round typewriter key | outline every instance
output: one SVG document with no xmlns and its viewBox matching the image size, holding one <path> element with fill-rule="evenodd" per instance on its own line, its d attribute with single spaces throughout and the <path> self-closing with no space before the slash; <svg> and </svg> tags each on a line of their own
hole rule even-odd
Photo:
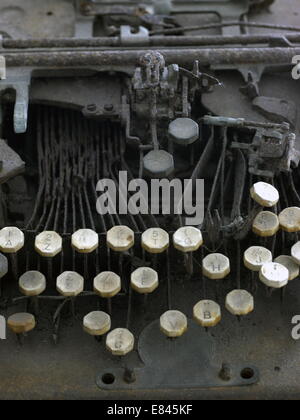
<svg viewBox="0 0 300 420">
<path fill-rule="evenodd" d="M 202 267 L 203 275 L 210 279 L 222 279 L 226 277 L 230 272 L 230 263 L 229 259 L 225 255 L 218 253 L 213 253 L 208 255 L 203 259 L 202 263 Z"/>
<path fill-rule="evenodd" d="M 19 229 L 15 227 L 6 227 L 1 230 L 0 231 L 0 251 L 6 253 L 15 253 L 19 251 L 24 245 L 24 236 L 23 232 Z"/>
<path fill-rule="evenodd" d="M 46 287 L 46 279 L 44 275 L 38 271 L 28 271 L 21 276 L 19 280 L 19 288 L 22 294 L 26 296 L 37 296 L 41 294 L 45 291 Z"/>
<path fill-rule="evenodd" d="M 77 231 L 72 235 L 72 247 L 79 253 L 81 253 L 86 254 L 91 253 L 98 248 L 99 244 L 99 238 L 97 233 L 90 229 L 81 229 Z"/>
<path fill-rule="evenodd" d="M 141 294 L 148 294 L 153 292 L 157 288 L 159 284 L 158 277 L 158 273 L 154 270 L 148 267 L 141 267 L 134 271 L 131 275 L 131 287 L 137 292 Z"/>
<path fill-rule="evenodd" d="M 211 300 L 202 300 L 195 305 L 193 309 L 193 316 L 195 321 L 203 327 L 207 328 L 216 326 L 221 320 L 221 309 L 219 305 L 215 302 Z"/>
<path fill-rule="evenodd" d="M 84 331 L 90 335 L 95 336 L 101 336 L 105 334 L 110 330 L 111 326 L 111 320 L 110 316 L 106 313 L 101 311 L 95 311 L 86 315 L 83 320 L 83 327 Z"/>
<path fill-rule="evenodd" d="M 134 233 L 129 227 L 125 226 L 116 226 L 112 228 L 107 232 L 107 243 L 108 247 L 114 251 L 119 252 L 123 252 L 127 251 L 134 246 L 134 240 L 135 242 Z"/>
<path fill-rule="evenodd" d="M 261 267 L 266 263 L 272 262 L 272 253 L 266 248 L 259 246 L 252 246 L 245 251 L 244 256 L 244 264 L 249 270 L 257 272 L 260 271 Z"/>
<path fill-rule="evenodd" d="M 282 255 L 278 257 L 273 261 L 280 264 L 287 268 L 289 272 L 289 281 L 291 281 L 299 277 L 299 265 L 295 262 L 291 256 Z"/>
<path fill-rule="evenodd" d="M 300 241 L 296 242 L 291 249 L 291 255 L 294 261 L 300 266 Z"/>
<path fill-rule="evenodd" d="M 169 176 L 174 170 L 174 161 L 173 156 L 164 150 L 152 150 L 144 157 L 143 162 L 144 166 L 145 174 L 153 178 L 164 178 Z"/>
<path fill-rule="evenodd" d="M 226 300 L 225 305 L 227 310 L 232 314 L 238 316 L 244 316 L 250 313 L 254 310 L 254 299 L 252 295 L 247 291 L 238 289 L 239 290 L 234 290 L 229 293 L 226 297 Z"/>
<path fill-rule="evenodd" d="M 107 335 L 106 340 L 106 347 L 113 355 L 118 356 L 124 356 L 133 350 L 134 346 L 134 337 L 132 333 L 127 329 L 121 328 L 117 328 L 112 331 Z"/>
<path fill-rule="evenodd" d="M 186 331 L 188 326 L 187 319 L 185 315 L 181 312 L 176 310 L 170 310 L 166 312 L 160 317 L 160 328 L 163 333 L 168 337 L 173 338 L 182 336 Z"/>
<path fill-rule="evenodd" d="M 108 272 L 103 272 L 96 276 L 94 280 L 94 291 L 100 296 L 104 298 L 111 298 L 118 294 L 120 292 L 121 288 L 121 279 L 117 274 L 113 272 L 107 271 Z"/>
<path fill-rule="evenodd" d="M 160 228 L 151 228 L 142 233 L 142 248 L 146 250 L 148 252 L 154 254 L 158 254 L 163 252 L 168 249 L 169 245 L 169 234 L 164 230 Z"/>
<path fill-rule="evenodd" d="M 203 242 L 202 234 L 200 230 L 194 227 L 188 227 L 184 227 L 180 228 L 174 233 L 173 238 L 173 243 L 175 248 L 184 253 L 197 251 L 201 246 Z"/>
<path fill-rule="evenodd" d="M 168 133 L 171 140 L 180 145 L 186 146 L 191 144 L 198 140 L 199 136 L 199 125 L 193 120 L 189 118 L 177 118 L 176 120 L 172 121 L 169 125 Z"/>
<path fill-rule="evenodd" d="M 36 324 L 35 318 L 32 314 L 26 313 L 16 313 L 8 318 L 7 324 L 11 331 L 17 335 L 22 334 L 29 332 L 35 328 Z"/>
<path fill-rule="evenodd" d="M 61 236 L 57 233 L 53 231 L 47 231 L 40 233 L 35 239 L 35 249 L 41 256 L 46 257 L 54 257 L 62 251 L 62 240 Z"/>
<path fill-rule="evenodd" d="M 250 192 L 252 199 L 255 201 L 260 205 L 264 207 L 272 207 L 276 205 L 278 203 L 279 199 L 279 194 L 277 189 L 270 184 L 263 182 L 259 182 L 255 184 L 251 188 Z"/>
<path fill-rule="evenodd" d="M 269 237 L 275 235 L 278 231 L 280 226 L 278 216 L 275 214 L 271 212 L 267 211 L 263 211 L 258 214 L 254 220 L 252 228 L 253 232 L 258 235 L 262 237 Z"/>
<path fill-rule="evenodd" d="M 288 232 L 296 232 L 300 231 L 300 208 L 298 207 L 291 207 L 284 209 L 279 215 L 279 219 L 280 225 L 282 229 Z"/>
<path fill-rule="evenodd" d="M 4 277 L 8 272 L 8 261 L 6 257 L 2 254 L 0 254 L 0 279 Z"/>
<path fill-rule="evenodd" d="M 289 272 L 287 268 L 279 263 L 271 262 L 272 263 L 267 263 L 262 266 L 260 272 L 259 276 L 261 281 L 262 282 L 267 286 L 271 288 L 275 288 L 278 289 L 283 287 L 286 286 L 289 280 Z"/>
<path fill-rule="evenodd" d="M 57 285 L 56 283 L 57 290 L 62 296 L 69 297 L 74 297 L 78 295 L 83 292 L 84 286 L 84 280 L 82 276 L 75 272 L 69 271 L 67 271 L 58 276 L 57 281 Z"/>
</svg>

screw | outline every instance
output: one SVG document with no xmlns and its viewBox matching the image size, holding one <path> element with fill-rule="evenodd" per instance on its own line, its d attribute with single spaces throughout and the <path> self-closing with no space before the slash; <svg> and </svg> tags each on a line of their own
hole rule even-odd
<svg viewBox="0 0 300 420">
<path fill-rule="evenodd" d="M 108 112 L 112 112 L 114 109 L 114 105 L 112 104 L 108 104 L 104 105 L 104 110 Z"/>
<path fill-rule="evenodd" d="M 231 379 L 231 370 L 229 365 L 225 363 L 223 363 L 222 367 L 219 373 L 219 377 L 224 381 L 230 381 Z"/>
</svg>

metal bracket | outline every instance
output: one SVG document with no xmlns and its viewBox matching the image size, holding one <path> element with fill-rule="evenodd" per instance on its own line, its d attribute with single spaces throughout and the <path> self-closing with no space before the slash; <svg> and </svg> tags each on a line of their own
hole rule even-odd
<svg viewBox="0 0 300 420">
<path fill-rule="evenodd" d="M 132 28 L 130 26 L 126 25 L 122 25 L 120 29 L 120 41 L 121 45 L 125 46 L 138 45 L 146 45 L 150 43 L 149 32 L 147 28 L 140 26 L 138 32 L 132 32 Z"/>
</svg>

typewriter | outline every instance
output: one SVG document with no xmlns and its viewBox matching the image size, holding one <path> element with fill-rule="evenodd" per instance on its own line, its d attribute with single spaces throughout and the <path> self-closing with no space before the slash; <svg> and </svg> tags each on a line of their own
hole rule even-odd
<svg viewBox="0 0 300 420">
<path fill-rule="evenodd" d="M 300 137 L 299 128 L 300 48 L 299 5 L 297 0 L 276 1 L 268 0 L 127 0 L 0 0 L 0 276 L 1 280 L 0 319 L 1 399 L 258 399 L 299 398 L 300 278 Z"/>
</svg>

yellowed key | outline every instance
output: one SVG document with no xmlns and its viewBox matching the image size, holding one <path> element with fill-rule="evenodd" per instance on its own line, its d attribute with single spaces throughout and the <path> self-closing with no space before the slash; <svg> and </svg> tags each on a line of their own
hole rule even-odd
<svg viewBox="0 0 300 420">
<path fill-rule="evenodd" d="M 252 228 L 253 232 L 258 235 L 262 237 L 269 237 L 275 235 L 278 231 L 280 227 L 278 216 L 274 213 L 267 211 L 263 211 L 258 214 L 254 220 Z"/>
<path fill-rule="evenodd" d="M 56 232 L 52 231 L 47 231 L 40 233 L 35 239 L 35 249 L 41 256 L 46 257 L 54 257 L 59 254 L 62 250 L 62 239 L 60 235 Z"/>
<path fill-rule="evenodd" d="M 45 291 L 46 287 L 46 279 L 44 275 L 38 271 L 28 271 L 21 276 L 19 280 L 19 288 L 22 294 L 26 296 L 31 296 L 31 297 L 40 295 L 41 294 Z"/>
<path fill-rule="evenodd" d="M 177 310 L 170 310 L 166 312 L 160 317 L 160 328 L 163 333 L 168 337 L 173 338 L 182 336 L 186 331 L 188 326 L 187 319 L 185 315 L 181 312 Z"/>
<path fill-rule="evenodd" d="M 75 272 L 69 271 L 67 271 L 63 273 L 57 278 L 57 285 L 56 283 L 57 290 L 62 296 L 69 297 L 74 297 L 78 295 L 83 292 L 84 288 L 84 280 L 82 276 Z"/>
<path fill-rule="evenodd" d="M 36 324 L 35 318 L 32 314 L 26 313 L 16 313 L 8 318 L 7 324 L 9 328 L 13 333 L 18 334 L 22 334 L 27 333 L 31 331 L 35 328 Z"/>
<path fill-rule="evenodd" d="M 278 191 L 275 187 L 270 184 L 263 182 L 259 182 L 255 184 L 251 188 L 250 192 L 252 199 L 255 201 L 260 205 L 264 207 L 272 207 L 276 205 L 278 203 L 279 199 L 279 195 Z"/>
<path fill-rule="evenodd" d="M 99 245 L 99 238 L 97 233 L 90 229 L 80 229 L 72 235 L 72 247 L 79 253 L 81 253 L 86 254 L 91 253 L 97 249 Z"/>
<path fill-rule="evenodd" d="M 110 316 L 106 313 L 101 311 L 95 311 L 86 315 L 83 320 L 83 327 L 84 331 L 90 335 L 95 336 L 101 336 L 107 333 L 111 328 L 111 320 Z"/>
<path fill-rule="evenodd" d="M 254 310 L 254 299 L 252 295 L 247 291 L 238 289 L 239 290 L 234 290 L 227 295 L 225 305 L 227 310 L 232 314 L 238 316 L 244 316 L 250 313 Z"/>
<path fill-rule="evenodd" d="M 94 280 L 94 291 L 100 296 L 104 298 L 111 298 L 118 294 L 120 292 L 121 288 L 121 279 L 117 274 L 113 272 L 107 271 L 108 272 L 103 272 L 96 276 Z"/>
<path fill-rule="evenodd" d="M 180 228 L 174 233 L 173 238 L 173 243 L 175 248 L 184 253 L 197 251 L 201 246 L 203 244 L 203 240 L 201 231 L 194 227 L 189 226 Z"/>
<path fill-rule="evenodd" d="M 24 236 L 23 232 L 19 229 L 15 227 L 6 227 L 1 230 L 0 231 L 0 251 L 6 253 L 15 253 L 19 251 L 24 245 Z"/>
<path fill-rule="evenodd" d="M 262 282 L 267 286 L 271 288 L 274 288 L 278 289 L 283 287 L 286 286 L 289 280 L 289 272 L 287 268 L 279 263 L 271 262 L 272 263 L 267 263 L 262 266 L 260 272 L 259 277 L 261 281 Z"/>
<path fill-rule="evenodd" d="M 285 231 L 290 232 L 296 232 L 300 231 L 300 208 L 298 207 L 291 207 L 284 209 L 279 215 L 279 220 L 281 228 Z"/>
<path fill-rule="evenodd" d="M 259 272 L 261 268 L 264 264 L 272 261 L 272 253 L 266 248 L 259 246 L 252 246 L 245 251 L 244 256 L 244 265 L 250 270 L 255 272 Z"/>
<path fill-rule="evenodd" d="M 146 250 L 148 252 L 152 254 L 157 254 L 162 253 L 168 249 L 169 245 L 169 234 L 164 230 L 160 228 L 151 228 L 147 230 L 142 234 L 142 248 Z"/>
<path fill-rule="evenodd" d="M 221 309 L 219 305 L 215 302 L 211 300 L 202 300 L 195 305 L 193 309 L 193 315 L 194 319 L 197 323 L 203 327 L 207 328 L 216 326 L 221 320 Z"/>
<path fill-rule="evenodd" d="M 230 272 L 230 263 L 229 259 L 225 255 L 218 253 L 213 253 L 208 255 L 203 259 L 202 263 L 202 267 L 203 275 L 204 275 L 208 278 L 213 279 L 222 279 L 226 277 Z"/>
<path fill-rule="evenodd" d="M 131 287 L 137 292 L 141 294 L 148 294 L 153 292 L 158 287 L 159 283 L 158 277 L 158 273 L 154 270 L 148 267 L 141 267 L 134 271 L 131 275 Z"/>
<path fill-rule="evenodd" d="M 124 356 L 129 353 L 134 349 L 134 342 L 135 342 L 133 334 L 127 329 L 121 328 L 117 328 L 110 332 L 109 333 L 106 338 L 106 349 L 116 356 Z"/>
<path fill-rule="evenodd" d="M 135 240 L 134 233 L 129 227 L 125 226 L 116 226 L 112 228 L 107 232 L 107 243 L 108 247 L 114 251 L 119 252 L 125 252 L 132 248 L 134 245 Z"/>
<path fill-rule="evenodd" d="M 291 249 L 291 255 L 296 264 L 300 266 L 300 241 L 299 241 L 293 245 Z"/>
<path fill-rule="evenodd" d="M 294 260 L 291 256 L 290 256 L 283 255 L 279 256 L 273 261 L 280 264 L 287 268 L 289 272 L 289 281 L 291 281 L 299 277 L 299 266 Z"/>
</svg>

